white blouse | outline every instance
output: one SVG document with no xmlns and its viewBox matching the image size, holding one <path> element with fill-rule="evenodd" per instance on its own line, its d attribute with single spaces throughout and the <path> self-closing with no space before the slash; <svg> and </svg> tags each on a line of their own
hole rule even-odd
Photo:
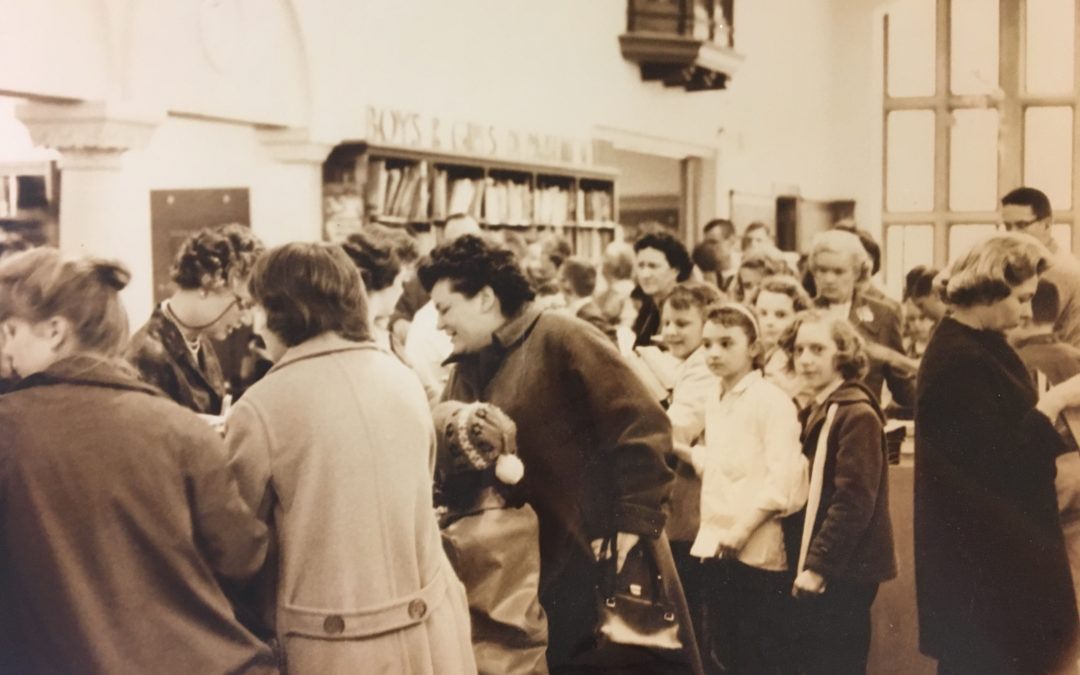
<svg viewBox="0 0 1080 675">
<path fill-rule="evenodd" d="M 721 383 L 706 404 L 705 445 L 693 447 L 693 465 L 703 480 L 701 496 L 701 525 L 691 551 L 692 555 L 703 558 L 716 557 L 720 535 L 731 529 L 742 527 L 759 510 L 777 511 L 780 516 L 794 513 L 805 504 L 808 486 L 808 466 L 799 440 L 800 428 L 795 405 L 786 393 L 755 370 L 750 372 L 726 393 Z M 783 572 L 787 567 L 782 531 L 778 518 L 770 518 L 753 532 L 737 557 L 743 564 L 766 570 Z"/>
</svg>

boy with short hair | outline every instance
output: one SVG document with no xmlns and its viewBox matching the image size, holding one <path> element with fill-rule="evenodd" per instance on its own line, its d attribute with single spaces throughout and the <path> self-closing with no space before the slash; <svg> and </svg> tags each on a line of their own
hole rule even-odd
<svg viewBox="0 0 1080 675">
<path fill-rule="evenodd" d="M 693 446 L 704 433 L 706 398 L 715 391 L 717 379 L 707 367 L 704 352 L 701 347 L 707 307 L 722 300 L 722 294 L 713 286 L 696 280 L 679 283 L 665 300 L 661 309 L 661 340 L 675 362 L 670 393 L 665 402 L 674 442 Z M 671 502 L 671 510 L 666 527 L 677 569 L 681 579 L 691 617 L 695 624 L 699 645 L 703 645 L 699 626 L 702 616 L 700 562 L 690 555 L 690 549 L 699 528 L 701 481 L 693 467 L 672 455 L 668 460 L 675 473 Z"/>
</svg>

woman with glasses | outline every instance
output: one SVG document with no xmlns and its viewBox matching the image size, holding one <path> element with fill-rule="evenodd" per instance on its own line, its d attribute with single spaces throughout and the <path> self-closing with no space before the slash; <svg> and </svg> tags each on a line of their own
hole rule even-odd
<svg viewBox="0 0 1080 675">
<path fill-rule="evenodd" d="M 225 395 L 225 381 L 221 366 L 211 341 L 223 339 L 239 326 L 250 324 L 250 300 L 247 289 L 247 280 L 255 259 L 262 249 L 262 244 L 247 227 L 239 224 L 230 224 L 202 230 L 190 236 L 181 246 L 171 270 L 171 278 L 177 288 L 171 296 L 156 307 L 149 320 L 133 337 L 125 356 L 139 372 L 143 380 L 158 387 L 175 401 L 199 413 L 220 415 Z"/>
</svg>

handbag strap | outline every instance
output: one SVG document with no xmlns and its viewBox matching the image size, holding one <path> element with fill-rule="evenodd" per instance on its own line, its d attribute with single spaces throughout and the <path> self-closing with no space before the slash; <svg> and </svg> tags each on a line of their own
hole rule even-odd
<svg viewBox="0 0 1080 675">
<path fill-rule="evenodd" d="M 600 550 L 602 556 L 606 549 L 610 552 L 609 556 L 599 561 L 601 568 L 599 587 L 605 598 L 611 598 L 618 593 L 618 553 L 617 534 L 603 539 Z M 653 556 L 640 540 L 636 547 L 642 547 L 640 552 L 647 568 L 652 585 L 652 597 L 658 599 L 665 596 L 659 566 Z M 628 550 L 627 564 L 631 563 Z"/>
<path fill-rule="evenodd" d="M 839 406 L 834 403 L 828 409 L 825 420 L 818 437 L 814 459 L 811 471 L 806 513 L 802 532 L 798 563 L 795 571 L 796 575 L 803 570 L 819 508 L 823 487 L 823 477 L 827 451 L 828 438 Z"/>
</svg>

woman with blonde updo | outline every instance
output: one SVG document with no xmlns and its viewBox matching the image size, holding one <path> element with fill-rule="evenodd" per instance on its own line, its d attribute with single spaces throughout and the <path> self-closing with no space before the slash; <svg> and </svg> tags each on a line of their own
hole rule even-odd
<svg viewBox="0 0 1080 675">
<path fill-rule="evenodd" d="M 242 503 L 221 439 L 208 425 L 143 382 L 118 355 L 127 338 L 128 322 L 118 296 L 130 276 L 118 263 L 96 260 L 64 260 L 56 249 L 44 248 L 16 255 L 0 264 L 0 319 L 5 337 L 2 351 L 22 380 L 0 400 L 0 598 L 0 673 L 276 673 L 278 668 L 270 650 L 238 623 L 217 579 L 242 581 L 256 573 L 266 556 L 267 530 Z"/>
<path fill-rule="evenodd" d="M 986 240 L 955 261 L 946 272 L 944 298 L 952 313 L 941 319 L 926 348 L 919 371 L 916 397 L 914 510 L 916 578 L 921 650 L 939 661 L 939 673 L 1025 673 L 1074 672 L 1078 617 L 1055 491 L 1055 460 L 1067 449 L 1053 425 L 1065 409 L 1080 405 L 1080 375 L 1053 386 L 1040 399 L 1021 359 L 1007 341 L 1004 333 L 1032 316 L 1031 301 L 1048 263 L 1048 251 L 1034 238 L 1021 234 L 1002 234 Z"/>
<path fill-rule="evenodd" d="M 250 324 L 251 302 L 246 283 L 254 262 L 263 246 L 246 226 L 235 223 L 198 231 L 182 243 L 171 270 L 171 279 L 177 288 L 173 294 L 156 308 L 148 321 L 133 337 L 125 355 L 146 382 L 159 388 L 175 401 L 199 413 L 221 414 L 226 391 L 224 374 L 211 340 L 222 340 L 240 326 Z"/>
</svg>

